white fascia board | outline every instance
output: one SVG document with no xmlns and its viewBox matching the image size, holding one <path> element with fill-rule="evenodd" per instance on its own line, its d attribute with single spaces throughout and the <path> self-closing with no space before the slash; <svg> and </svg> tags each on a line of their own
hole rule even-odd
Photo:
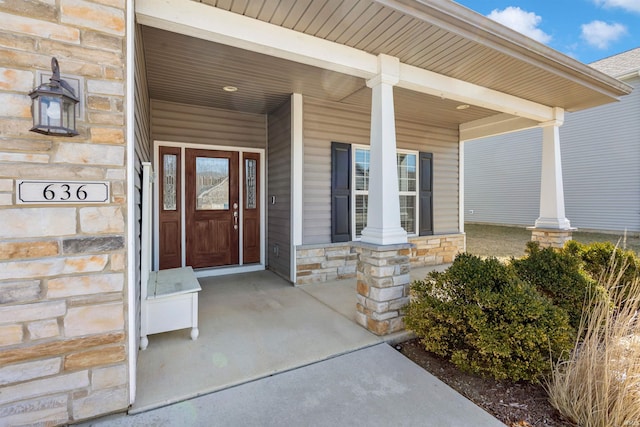
<svg viewBox="0 0 640 427">
<path fill-rule="evenodd" d="M 503 134 L 527 129 L 536 127 L 541 124 L 537 121 L 508 114 L 504 113 L 461 124 L 459 128 L 460 138 L 461 141 L 468 141 L 481 138 Z"/>
<path fill-rule="evenodd" d="M 190 0 L 137 0 L 135 4 L 137 21 L 141 24 L 272 56 L 354 76 L 369 79 L 377 74 L 378 61 L 376 56 L 357 49 L 302 33 Z"/>
<path fill-rule="evenodd" d="M 541 122 L 546 122 L 554 119 L 554 108 L 547 106 L 461 80 L 449 77 L 417 67 L 400 63 L 400 80 L 397 86 L 414 91 L 481 107 L 508 114 Z"/>
</svg>

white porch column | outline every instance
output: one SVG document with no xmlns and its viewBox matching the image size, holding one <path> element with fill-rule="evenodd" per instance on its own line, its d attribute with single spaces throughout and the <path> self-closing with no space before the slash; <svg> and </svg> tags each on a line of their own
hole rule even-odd
<svg viewBox="0 0 640 427">
<path fill-rule="evenodd" d="M 535 228 L 544 229 L 571 230 L 570 221 L 565 216 L 565 211 L 561 161 L 559 131 L 559 126 L 556 121 L 548 125 L 543 127 L 542 168 L 541 178 L 540 209 L 540 216 L 535 222 Z"/>
<path fill-rule="evenodd" d="M 372 88 L 372 103 L 371 122 L 369 187 L 367 225 L 362 232 L 362 242 L 378 245 L 385 245 L 403 243 L 407 243 L 407 233 L 401 226 L 397 170 L 395 122 L 393 92 L 393 86 L 399 82 L 400 63 L 398 58 L 380 54 L 378 58 L 378 75 L 367 81 L 367 86 Z"/>
</svg>

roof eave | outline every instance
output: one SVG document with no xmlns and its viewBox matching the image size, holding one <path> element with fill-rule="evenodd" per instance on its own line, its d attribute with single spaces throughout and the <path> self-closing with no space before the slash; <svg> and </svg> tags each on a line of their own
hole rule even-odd
<svg viewBox="0 0 640 427">
<path fill-rule="evenodd" d="M 612 100 L 616 100 L 621 96 L 631 93 L 633 88 L 627 84 L 521 34 L 451 0 L 374 0 L 381 4 L 430 23 L 469 39 L 474 40 L 524 61 L 534 66 L 548 70 L 589 88 Z"/>
</svg>

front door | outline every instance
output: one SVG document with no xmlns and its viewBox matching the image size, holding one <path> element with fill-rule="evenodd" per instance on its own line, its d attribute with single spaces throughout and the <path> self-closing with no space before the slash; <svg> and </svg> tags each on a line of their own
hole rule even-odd
<svg viewBox="0 0 640 427">
<path fill-rule="evenodd" d="M 238 152 L 195 149 L 185 149 L 185 194 L 186 240 L 186 264 L 195 268 L 201 268 L 234 265 L 239 263 L 239 158 Z"/>
</svg>

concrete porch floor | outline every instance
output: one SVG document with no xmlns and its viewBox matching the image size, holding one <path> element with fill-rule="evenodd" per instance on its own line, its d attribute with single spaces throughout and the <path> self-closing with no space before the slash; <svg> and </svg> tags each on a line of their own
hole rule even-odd
<svg viewBox="0 0 640 427">
<path fill-rule="evenodd" d="M 368 332 L 341 313 L 355 312 L 355 280 L 334 282 L 308 287 L 310 294 L 268 271 L 199 279 L 202 289 L 199 298 L 199 337 L 195 342 L 190 339 L 190 329 L 149 336 L 149 348 L 139 352 L 136 401 L 129 412 L 134 414 L 300 367 L 382 342 L 380 338 Z M 321 298 L 333 303 L 334 308 L 317 302 Z"/>
<path fill-rule="evenodd" d="M 303 366 L 383 342 L 382 338 L 376 336 L 355 323 L 356 279 L 339 280 L 295 287 L 270 271 L 257 272 L 199 279 L 202 289 L 199 296 L 199 337 L 195 342 L 190 339 L 188 329 L 149 336 L 149 348 L 139 352 L 136 401 L 129 412 L 135 414 Z M 431 270 L 446 266 L 412 269 L 412 279 L 422 278 Z M 385 340 L 402 339 L 407 334 L 400 334 Z"/>
<path fill-rule="evenodd" d="M 356 294 L 354 279 L 294 287 L 269 271 L 216 278 L 200 279 L 203 289 L 200 300 L 200 338 L 191 342 L 188 330 L 150 336 L 149 349 L 140 353 L 138 364 L 138 397 L 128 416 L 121 413 L 79 424 L 83 426 L 125 427 L 134 426 L 320 426 L 357 425 L 378 426 L 399 425 L 499 427 L 503 424 L 387 345 L 382 340 L 354 323 Z M 422 278 L 431 269 L 413 269 L 411 279 Z"/>
</svg>

